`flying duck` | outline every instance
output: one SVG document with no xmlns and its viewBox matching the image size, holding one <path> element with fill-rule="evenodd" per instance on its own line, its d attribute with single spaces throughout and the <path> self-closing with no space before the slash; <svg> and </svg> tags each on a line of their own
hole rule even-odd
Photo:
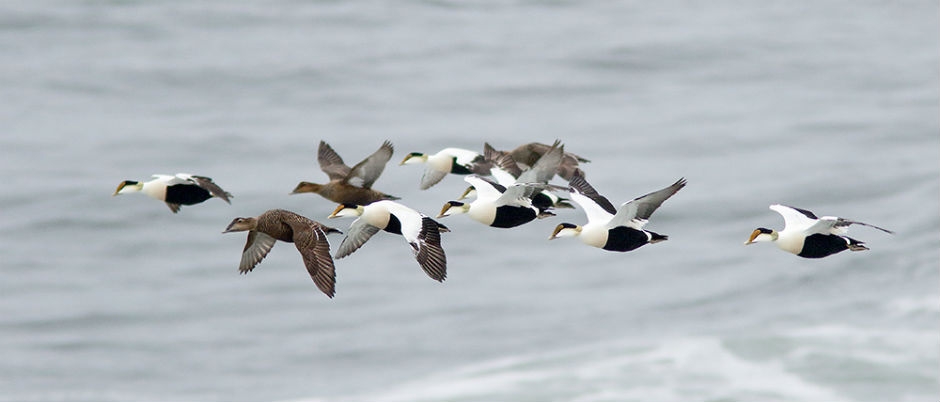
<svg viewBox="0 0 940 402">
<path fill-rule="evenodd" d="M 350 226 L 344 239 L 335 253 L 335 259 L 344 258 L 357 250 L 380 230 L 403 236 L 410 246 L 418 263 L 429 277 L 441 283 L 446 277 L 446 256 L 441 244 L 440 232 L 450 232 L 447 227 L 421 213 L 394 201 L 384 200 L 365 205 L 340 204 L 328 218 L 351 216 L 358 217 Z"/>
<path fill-rule="evenodd" d="M 466 203 L 458 201 L 450 201 L 443 206 L 438 218 L 461 213 L 467 213 L 473 219 L 489 226 L 500 228 L 510 228 L 524 224 L 538 218 L 542 218 L 555 215 L 547 210 L 538 208 L 532 204 L 532 197 L 540 191 L 548 187 L 548 185 L 538 184 L 515 184 L 507 187 L 475 175 L 470 175 L 463 179 L 472 185 L 477 194 L 477 199 L 470 203 Z"/>
<path fill-rule="evenodd" d="M 523 144 L 508 152 L 502 151 L 502 153 L 507 153 L 512 157 L 515 162 L 523 167 L 533 167 L 541 157 L 555 146 L 536 142 L 531 143 Z M 555 172 L 565 180 L 570 180 L 579 166 L 579 162 L 584 164 L 591 161 L 575 154 L 568 152 L 564 152 L 561 160 Z"/>
<path fill-rule="evenodd" d="M 365 205 L 380 200 L 393 200 L 399 198 L 372 189 L 371 186 L 382 173 L 394 150 L 392 145 L 389 141 L 385 141 L 378 150 L 351 168 L 344 163 L 342 159 L 329 144 L 321 140 L 318 149 L 318 160 L 321 170 L 327 174 L 330 180 L 327 184 L 319 184 L 303 181 L 298 184 L 291 194 L 310 192 L 316 193 L 329 200 L 340 203 Z"/>
<path fill-rule="evenodd" d="M 633 250 L 649 243 L 655 243 L 667 240 L 668 236 L 645 230 L 643 228 L 654 211 L 665 201 L 686 185 L 686 181 L 683 177 L 669 187 L 644 195 L 622 204 L 617 211 L 606 197 L 600 195 L 584 178 L 579 171 L 574 174 L 569 182 L 572 199 L 583 209 L 589 222 L 582 226 L 569 223 L 562 223 L 557 226 L 549 239 L 561 237 L 578 237 L 584 244 L 610 251 L 624 252 Z"/>
<path fill-rule="evenodd" d="M 425 190 L 440 182 L 448 174 L 468 175 L 473 173 L 482 174 L 489 174 L 489 165 L 485 163 L 483 156 L 477 152 L 459 148 L 446 148 L 434 154 L 430 155 L 418 152 L 409 153 L 399 165 L 423 163 L 427 165 L 421 180 L 420 189 Z"/>
<path fill-rule="evenodd" d="M 153 179 L 145 182 L 126 180 L 119 184 L 113 196 L 134 192 L 142 192 L 151 197 L 165 202 L 173 213 L 177 213 L 183 205 L 195 205 L 213 197 L 217 197 L 230 204 L 231 194 L 225 191 L 213 182 L 211 178 L 183 173 L 179 173 L 174 176 L 161 174 L 153 175 Z"/>
<path fill-rule="evenodd" d="M 256 217 L 243 217 L 235 218 L 222 233 L 248 231 L 247 242 L 243 251 L 239 267 L 240 273 L 245 274 L 249 272 L 265 258 L 277 240 L 294 243 L 300 253 L 309 274 L 318 288 L 331 299 L 335 293 L 335 271 L 333 261 L 330 255 L 330 248 L 326 234 L 331 233 L 343 233 L 338 230 L 324 225 L 292 212 L 279 209 L 271 209 Z"/>
<path fill-rule="evenodd" d="M 491 164 L 490 174 L 502 187 L 508 187 L 515 184 L 536 183 L 547 184 L 552 178 L 561 164 L 564 157 L 564 147 L 561 142 L 556 140 L 552 147 L 542 155 L 530 169 L 522 170 L 513 158 L 510 153 L 497 151 L 488 143 L 484 144 L 484 159 Z M 552 208 L 574 208 L 566 199 L 558 196 L 547 190 L 542 190 L 532 196 L 532 204 L 543 211 Z M 458 201 L 475 195 L 475 189 L 471 186 L 459 197 Z"/>
<path fill-rule="evenodd" d="M 781 249 L 805 258 L 822 258 L 845 250 L 858 251 L 869 250 L 863 242 L 843 235 L 847 232 L 847 227 L 853 224 L 871 227 L 890 234 L 895 232 L 869 224 L 838 217 L 828 216 L 818 217 L 808 210 L 777 204 L 768 207 L 783 216 L 786 225 L 782 231 L 778 231 L 761 227 L 754 230 L 745 244 L 768 241 L 773 242 Z"/>
</svg>

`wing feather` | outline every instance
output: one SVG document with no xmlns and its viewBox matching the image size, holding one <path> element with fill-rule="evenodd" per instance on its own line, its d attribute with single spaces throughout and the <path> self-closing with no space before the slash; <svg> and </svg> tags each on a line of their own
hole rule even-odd
<svg viewBox="0 0 940 402">
<path fill-rule="evenodd" d="M 276 239 L 264 233 L 256 231 L 249 231 L 247 241 L 243 251 L 239 267 L 240 273 L 244 274 L 253 270 L 266 256 L 274 246 Z"/>
<path fill-rule="evenodd" d="M 204 189 L 214 196 L 219 198 L 230 204 L 231 204 L 230 197 L 231 199 L 232 195 L 221 188 L 221 187 L 214 183 L 212 179 L 204 176 L 191 175 L 189 180 L 193 183 Z"/>
<path fill-rule="evenodd" d="M 350 184 L 367 188 L 371 188 L 371 186 L 381 174 L 394 151 L 393 145 L 387 139 L 378 150 L 351 168 L 350 172 L 346 179 Z"/>
<path fill-rule="evenodd" d="M 574 174 L 569 181 L 569 185 L 571 188 L 573 193 L 576 193 L 591 200 L 591 203 L 597 207 L 602 209 L 611 215 L 617 214 L 617 210 L 607 198 L 599 194 L 585 179 L 582 171 L 578 170 Z M 582 209 L 586 207 L 580 202 L 578 203 L 582 205 Z"/>
<path fill-rule="evenodd" d="M 318 162 L 321 170 L 329 176 L 330 180 L 343 180 L 350 174 L 351 168 L 345 164 L 342 159 L 329 144 L 321 140 L 318 149 Z"/>
<path fill-rule="evenodd" d="M 359 217 L 351 225 L 346 236 L 339 246 L 335 254 L 335 258 L 339 259 L 345 257 L 359 249 L 365 243 L 374 235 L 379 232 L 380 228 L 367 223 Z"/>
<path fill-rule="evenodd" d="M 416 242 L 410 243 L 414 252 L 416 260 L 428 276 L 437 281 L 442 282 L 446 277 L 446 256 L 441 245 L 440 226 L 437 222 L 426 216 L 422 216 L 421 229 Z"/>
<path fill-rule="evenodd" d="M 301 254 L 307 270 L 315 284 L 323 293 L 332 298 L 335 293 L 335 269 L 333 261 L 330 255 L 330 248 L 325 231 L 321 225 L 313 221 L 292 223 L 293 239 L 296 247 Z"/>
<path fill-rule="evenodd" d="M 625 225 L 640 229 L 650 217 L 661 205 L 664 201 L 672 196 L 686 185 L 686 180 L 682 178 L 670 186 L 660 190 L 643 195 L 623 204 L 610 222 L 609 227 Z"/>
</svg>

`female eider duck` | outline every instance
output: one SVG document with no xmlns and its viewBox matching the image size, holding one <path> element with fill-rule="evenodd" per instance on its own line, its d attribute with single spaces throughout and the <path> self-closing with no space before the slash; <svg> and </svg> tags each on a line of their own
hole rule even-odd
<svg viewBox="0 0 940 402">
<path fill-rule="evenodd" d="M 421 179 L 420 189 L 425 190 L 440 182 L 448 174 L 468 175 L 473 173 L 480 174 L 489 174 L 489 165 L 485 163 L 483 155 L 473 151 L 459 148 L 446 148 L 434 154 L 430 155 L 418 152 L 412 152 L 403 159 L 400 165 L 423 163 L 428 164 Z"/>
<path fill-rule="evenodd" d="M 570 181 L 572 198 L 584 211 L 589 222 L 582 226 L 569 223 L 563 223 L 557 226 L 549 239 L 560 237 L 578 237 L 584 244 L 610 251 L 624 252 L 633 250 L 649 243 L 655 243 L 667 240 L 668 236 L 645 230 L 643 228 L 654 211 L 665 201 L 686 185 L 686 179 L 681 179 L 667 188 L 647 194 L 625 203 L 617 211 L 606 197 L 600 195 L 584 178 L 580 172 L 575 172 Z"/>
<path fill-rule="evenodd" d="M 745 245 L 769 241 L 773 242 L 781 249 L 805 258 L 822 258 L 845 250 L 858 251 L 868 250 L 864 242 L 842 235 L 847 233 L 847 227 L 853 224 L 871 227 L 890 234 L 894 232 L 870 224 L 832 216 L 818 217 L 808 210 L 777 204 L 768 207 L 783 216 L 785 223 L 784 229 L 780 231 L 764 228 L 754 230 Z"/>
<path fill-rule="evenodd" d="M 516 184 L 506 187 L 475 175 L 471 175 L 464 178 L 476 191 L 477 199 L 470 203 L 466 203 L 458 201 L 450 201 L 443 206 L 438 218 L 462 213 L 466 213 L 473 219 L 486 225 L 499 228 L 510 228 L 518 226 L 538 218 L 542 218 L 555 215 L 544 209 L 540 209 L 532 204 L 532 197 L 549 186 L 542 184 Z"/>
<path fill-rule="evenodd" d="M 393 200 L 399 198 L 371 189 L 372 185 L 381 174 L 394 151 L 392 144 L 388 141 L 384 142 L 377 151 L 351 168 L 345 164 L 340 156 L 325 142 L 321 140 L 318 150 L 318 162 L 321 170 L 327 174 L 330 180 L 327 184 L 319 184 L 303 181 L 298 184 L 291 194 L 313 192 L 333 202 L 364 205 L 380 200 Z"/>
<path fill-rule="evenodd" d="M 335 258 L 339 259 L 348 256 L 357 250 L 380 230 L 403 236 L 410 246 L 418 263 L 429 277 L 440 282 L 446 278 L 446 256 L 442 247 L 440 233 L 450 231 L 447 227 L 421 213 L 394 201 L 382 200 L 364 206 L 345 204 L 339 205 L 328 218 L 351 216 L 358 217 L 350 226 L 345 237 L 335 254 Z"/>
<path fill-rule="evenodd" d="M 213 182 L 211 178 L 183 173 L 179 173 L 174 176 L 166 175 L 154 175 L 152 180 L 145 182 L 126 180 L 119 184 L 113 196 L 133 192 L 141 192 L 151 197 L 165 202 L 173 213 L 177 213 L 182 205 L 195 205 L 213 197 L 217 197 L 230 204 L 231 194 L 225 191 Z"/>
<path fill-rule="evenodd" d="M 556 140 L 552 147 L 545 152 L 531 168 L 522 170 L 509 153 L 497 151 L 488 143 L 484 143 L 484 159 L 492 165 L 490 171 L 492 176 L 502 187 L 508 187 L 517 184 L 536 183 L 547 184 L 553 177 L 561 165 L 564 155 L 564 147 L 561 142 Z M 543 211 L 552 208 L 574 208 L 566 199 L 558 196 L 548 190 L 543 190 L 531 196 L 532 204 Z M 475 195 L 475 189 L 471 186 L 456 200 L 459 201 Z"/>
<path fill-rule="evenodd" d="M 326 235 L 330 233 L 343 233 L 337 229 L 326 226 L 290 211 L 275 209 L 264 212 L 257 217 L 235 218 L 222 233 L 248 231 L 247 243 L 244 248 L 239 266 L 240 273 L 245 274 L 249 272 L 265 258 L 277 240 L 294 243 L 301 255 L 308 272 L 316 285 L 323 293 L 332 298 L 335 293 L 335 269 L 330 253 L 330 247 Z"/>
<path fill-rule="evenodd" d="M 536 142 L 523 144 L 510 151 L 497 151 L 504 154 L 509 154 L 518 165 L 522 168 L 534 166 L 541 157 L 552 149 L 554 146 Z M 579 163 L 591 162 L 587 159 L 569 152 L 564 152 L 556 173 L 565 180 L 569 180 L 579 168 Z"/>
</svg>

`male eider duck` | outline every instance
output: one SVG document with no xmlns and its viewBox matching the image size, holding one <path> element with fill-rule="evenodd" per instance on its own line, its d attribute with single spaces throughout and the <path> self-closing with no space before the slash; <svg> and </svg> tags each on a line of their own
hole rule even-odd
<svg viewBox="0 0 940 402">
<path fill-rule="evenodd" d="M 274 209 L 265 212 L 257 217 L 235 218 L 222 233 L 248 231 L 247 243 L 244 248 L 239 266 L 240 273 L 245 274 L 249 272 L 265 258 L 277 240 L 294 243 L 300 253 L 309 274 L 318 288 L 331 299 L 335 293 L 335 269 L 330 253 L 330 247 L 326 235 L 330 233 L 343 233 L 338 230 L 324 225 L 292 212 L 278 209 Z"/>
<path fill-rule="evenodd" d="M 828 216 L 818 217 L 808 210 L 777 204 L 768 207 L 783 216 L 785 223 L 784 229 L 780 231 L 764 228 L 759 228 L 754 230 L 745 245 L 757 242 L 773 242 L 781 249 L 805 258 L 822 258 L 845 250 L 858 251 L 868 250 L 864 242 L 842 235 L 847 232 L 847 227 L 853 224 L 871 227 L 890 234 L 895 232 L 869 224 L 838 217 Z"/>
<path fill-rule="evenodd" d="M 555 215 L 544 209 L 540 209 L 532 204 L 532 197 L 549 185 L 535 184 L 516 184 L 506 187 L 476 175 L 472 175 L 464 178 L 476 191 L 477 199 L 470 203 L 466 203 L 458 201 L 450 201 L 443 206 L 438 218 L 462 213 L 466 213 L 473 219 L 486 225 L 499 228 L 510 228 L 518 226 L 538 218 L 542 218 Z"/>
<path fill-rule="evenodd" d="M 446 256 L 442 247 L 440 233 L 449 232 L 448 228 L 423 214 L 397 202 L 382 200 L 364 206 L 345 204 L 339 205 L 328 218 L 351 216 L 358 217 L 350 226 L 345 237 L 335 254 L 336 259 L 344 258 L 357 250 L 380 230 L 403 236 L 410 246 L 418 263 L 429 277 L 440 282 L 446 278 Z"/>
<path fill-rule="evenodd" d="M 388 141 L 384 142 L 377 151 L 351 168 L 345 164 L 340 156 L 325 142 L 321 140 L 318 150 L 318 160 L 321 170 L 327 174 L 330 180 L 327 184 L 319 184 L 303 181 L 298 184 L 291 194 L 313 192 L 333 202 L 364 205 L 380 200 L 393 200 L 399 198 L 371 189 L 372 185 L 381 174 L 394 151 L 392 144 Z"/>
<path fill-rule="evenodd" d="M 480 174 L 489 174 L 489 165 L 485 163 L 482 155 L 476 152 L 459 148 L 446 148 L 434 154 L 430 155 L 418 152 L 412 152 L 403 159 L 400 165 L 423 163 L 428 164 L 421 179 L 420 189 L 425 190 L 438 183 L 448 174 L 468 175 L 473 173 Z"/>
<path fill-rule="evenodd" d="M 217 197 L 230 204 L 231 194 L 225 191 L 213 182 L 211 178 L 183 173 L 179 173 L 174 176 L 166 175 L 154 175 L 152 180 L 145 182 L 126 180 L 119 184 L 113 196 L 133 192 L 141 192 L 151 197 L 165 202 L 173 213 L 177 213 L 182 205 L 195 205 L 213 197 Z"/>
<path fill-rule="evenodd" d="M 649 243 L 655 243 L 667 240 L 668 236 L 645 230 L 643 228 L 654 211 L 665 201 L 686 185 L 686 179 L 680 179 L 672 185 L 661 190 L 647 194 L 625 203 L 617 211 L 606 197 L 600 195 L 584 178 L 580 172 L 575 172 L 570 181 L 572 198 L 584 211 L 589 222 L 582 226 L 569 223 L 563 223 L 557 226 L 549 239 L 560 237 L 578 237 L 584 244 L 610 251 L 624 252 L 633 250 Z"/>
<path fill-rule="evenodd" d="M 516 163 L 510 153 L 497 151 L 488 143 L 484 143 L 484 159 L 492 165 L 490 171 L 492 176 L 502 187 L 508 187 L 515 184 L 538 183 L 547 184 L 556 173 L 564 157 L 564 147 L 561 142 L 556 140 L 552 147 L 545 152 L 531 168 L 524 170 Z M 552 208 L 574 208 L 566 199 L 558 196 L 547 190 L 542 190 L 532 196 L 532 204 L 543 211 Z M 459 201 L 471 196 L 475 196 L 475 190 L 471 185 L 457 200 Z"/>
</svg>

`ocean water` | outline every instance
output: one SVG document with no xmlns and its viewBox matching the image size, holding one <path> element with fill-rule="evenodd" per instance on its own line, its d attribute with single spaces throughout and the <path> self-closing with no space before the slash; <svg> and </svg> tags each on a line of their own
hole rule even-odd
<svg viewBox="0 0 940 402">
<path fill-rule="evenodd" d="M 536 1 L 266 2 L 21 1 L 0 3 L 0 167 L 4 181 L 0 196 L 0 398 L 5 401 L 679 401 L 936 401 L 940 391 L 940 68 L 937 2 L 607 2 Z M 606 253 L 570 239 L 546 240 L 558 222 L 584 223 L 583 212 L 574 209 L 510 230 L 490 229 L 463 216 L 443 217 L 449 278 L 440 284 L 425 277 L 402 239 L 380 233 L 355 254 L 337 261 L 337 295 L 332 301 L 315 289 L 293 245 L 279 244 L 251 274 L 237 274 L 244 234 L 220 234 L 231 219 L 282 207 L 344 229 L 349 219 L 325 220 L 335 205 L 314 195 L 287 195 L 299 180 L 323 181 L 314 156 L 322 138 L 352 165 L 390 139 L 397 150 L 375 188 L 402 197 L 402 202 L 433 216 L 467 184 L 453 176 L 427 191 L 418 190 L 421 167 L 396 165 L 408 151 L 432 152 L 451 146 L 480 150 L 485 140 L 504 150 L 529 141 L 563 140 L 567 149 L 592 160 L 583 166 L 591 183 L 615 205 L 687 177 L 689 185 L 660 208 L 646 227 L 671 239 L 627 253 Z M 742 245 L 754 227 L 783 227 L 772 203 L 783 203 L 895 229 L 895 236 L 856 226 L 849 235 L 867 242 L 872 250 L 815 260 L 799 259 L 768 244 Z M 119 181 L 178 171 L 206 175 L 235 195 L 231 206 L 214 199 L 173 214 L 160 202 L 139 195 L 111 196 Z"/>
</svg>

